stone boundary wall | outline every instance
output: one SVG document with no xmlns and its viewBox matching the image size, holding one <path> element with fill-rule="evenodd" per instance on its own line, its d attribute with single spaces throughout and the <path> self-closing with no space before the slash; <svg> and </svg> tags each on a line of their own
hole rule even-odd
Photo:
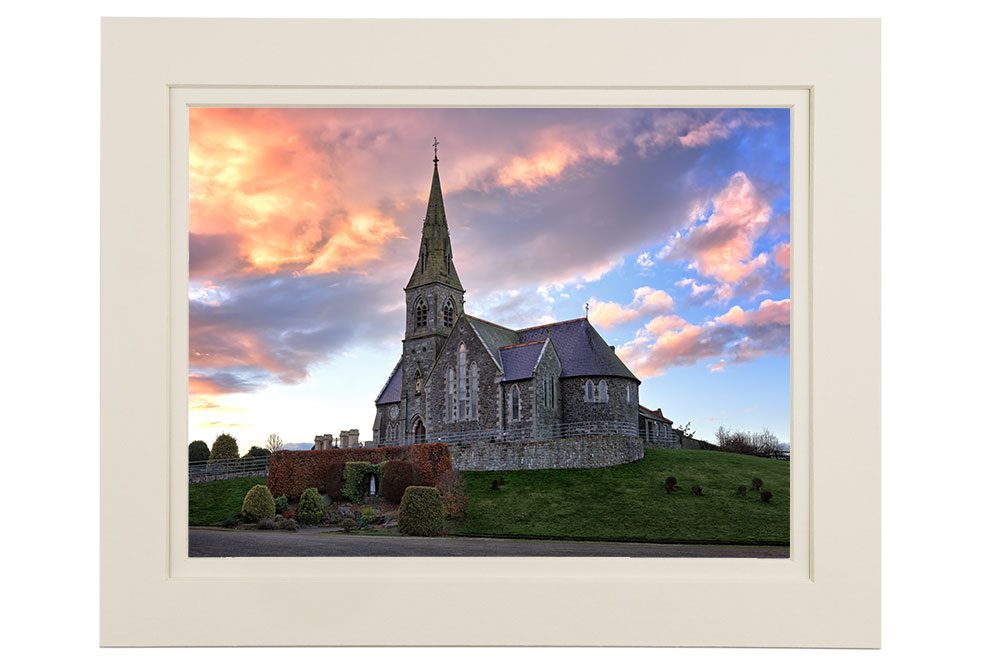
<svg viewBox="0 0 1000 667">
<path fill-rule="evenodd" d="M 627 436 L 596 435 L 580 437 L 526 442 L 485 442 L 454 444 L 449 445 L 453 468 L 463 471 L 499 471 L 609 467 L 639 460 L 644 457 L 644 444 L 640 438 Z"/>
</svg>

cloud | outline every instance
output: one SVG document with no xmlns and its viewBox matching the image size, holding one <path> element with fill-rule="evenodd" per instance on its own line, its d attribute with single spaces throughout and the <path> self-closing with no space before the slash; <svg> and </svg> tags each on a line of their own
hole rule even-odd
<svg viewBox="0 0 1000 667">
<path fill-rule="evenodd" d="M 655 263 L 651 256 L 649 252 L 642 252 L 636 259 L 636 263 L 640 268 L 640 270 L 645 271 L 651 268 Z"/>
<path fill-rule="evenodd" d="M 767 253 L 753 253 L 755 242 L 770 222 L 772 210 L 766 199 L 759 194 L 745 173 L 739 172 L 733 174 L 726 186 L 712 197 L 710 205 L 711 212 L 705 219 L 703 210 L 696 210 L 692 215 L 692 225 L 678 235 L 658 253 L 660 258 L 675 261 L 688 260 L 692 268 L 702 275 L 730 285 L 741 282 L 767 263 Z"/>
<path fill-rule="evenodd" d="M 634 142 L 642 154 L 671 145 L 679 145 L 687 149 L 704 147 L 721 140 L 728 139 L 736 129 L 746 126 L 759 127 L 769 122 L 757 115 L 740 110 L 667 110 L 654 116 L 648 128 L 635 136 Z"/>
<path fill-rule="evenodd" d="M 675 284 L 675 286 L 682 287 L 690 287 L 690 292 L 692 297 L 697 297 L 703 294 L 713 292 L 716 288 L 708 284 L 700 284 L 691 278 L 687 278 L 679 280 Z"/>
<path fill-rule="evenodd" d="M 786 299 L 781 301 L 763 300 L 756 309 L 746 311 L 736 305 L 724 314 L 699 324 L 694 324 L 677 317 L 669 319 L 655 318 L 638 331 L 633 339 L 618 348 L 619 355 L 641 379 L 661 375 L 672 367 L 697 364 L 710 359 L 717 360 L 709 368 L 710 372 L 720 372 L 727 364 L 745 362 L 766 354 L 788 353 L 790 336 L 790 301 Z"/>
<path fill-rule="evenodd" d="M 310 367 L 359 342 L 391 341 L 402 327 L 402 319 L 396 310 L 374 307 L 397 296 L 399 287 L 325 274 L 317 275 L 250 277 L 228 281 L 225 300 L 191 300 L 189 304 L 190 394 L 201 395 L 252 392 L 272 383 L 297 383 L 308 377 Z"/>
<path fill-rule="evenodd" d="M 639 317 L 668 312 L 672 309 L 674 304 L 671 296 L 665 292 L 648 286 L 644 286 L 634 290 L 633 302 L 624 305 L 609 301 L 601 301 L 597 299 L 591 299 L 591 307 L 589 315 L 591 322 L 598 326 L 610 329 L 625 323 L 633 321 Z"/>
</svg>

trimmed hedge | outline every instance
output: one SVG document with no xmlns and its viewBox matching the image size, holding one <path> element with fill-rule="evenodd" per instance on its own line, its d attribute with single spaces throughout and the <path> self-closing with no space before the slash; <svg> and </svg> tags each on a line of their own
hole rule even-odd
<svg viewBox="0 0 1000 667">
<path fill-rule="evenodd" d="M 195 440 L 190 443 L 188 452 L 189 462 L 199 462 L 209 460 L 210 454 L 210 450 L 207 444 L 203 441 L 199 440 Z"/>
<path fill-rule="evenodd" d="M 341 462 L 334 462 L 328 469 L 325 481 L 325 492 L 331 499 L 336 500 L 344 497 L 342 492 L 344 480 L 344 474 L 345 464 Z"/>
<path fill-rule="evenodd" d="M 398 528 L 401 534 L 423 536 L 436 536 L 444 533 L 444 513 L 442 500 L 436 488 L 425 486 L 412 486 L 406 489 L 399 507 Z"/>
<path fill-rule="evenodd" d="M 404 460 L 413 464 L 422 485 L 434 486 L 441 475 L 452 468 L 448 446 L 442 442 L 407 446 L 376 448 L 372 449 L 354 448 L 313 451 L 279 451 L 272 456 L 269 467 L 268 486 L 274 495 L 285 495 L 290 499 L 296 499 L 308 488 L 312 487 L 329 492 L 325 484 L 332 464 L 353 461 L 363 461 L 375 464 L 391 460 Z"/>
<path fill-rule="evenodd" d="M 320 523 L 324 517 L 324 507 L 322 497 L 316 488 L 308 488 L 302 494 L 296 512 L 296 518 L 299 523 L 305 525 L 314 525 Z"/>
<path fill-rule="evenodd" d="M 242 514 L 247 518 L 255 521 L 265 519 L 271 520 L 275 514 L 275 501 L 269 489 L 264 484 L 257 484 L 250 488 L 245 495 L 242 507 Z"/>
<path fill-rule="evenodd" d="M 399 504 L 407 487 L 412 486 L 419 483 L 414 466 L 407 461 L 397 460 L 388 460 L 383 465 L 380 489 L 380 494 L 386 501 Z"/>
<path fill-rule="evenodd" d="M 212 446 L 210 454 L 210 460 L 214 461 L 218 460 L 239 459 L 239 452 L 237 442 L 235 438 L 229 434 L 223 433 L 217 437 Z"/>
</svg>

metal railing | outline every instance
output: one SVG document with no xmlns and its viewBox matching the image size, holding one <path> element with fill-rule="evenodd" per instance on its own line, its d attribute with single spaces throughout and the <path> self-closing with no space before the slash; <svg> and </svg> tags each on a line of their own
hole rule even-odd
<svg viewBox="0 0 1000 667">
<path fill-rule="evenodd" d="M 516 442 L 605 435 L 640 436 L 637 424 L 632 423 L 608 421 L 590 421 L 533 426 L 515 426 L 504 429 L 467 430 L 458 432 L 440 433 L 433 433 L 420 439 L 411 434 L 394 438 L 386 438 L 381 445 L 407 445 L 419 442 L 443 442 L 447 444 L 456 444 L 478 442 Z"/>
<path fill-rule="evenodd" d="M 211 461 L 189 462 L 189 482 L 194 483 L 241 477 L 256 476 L 267 476 L 269 469 L 269 457 L 262 456 L 243 459 L 231 459 Z"/>
</svg>

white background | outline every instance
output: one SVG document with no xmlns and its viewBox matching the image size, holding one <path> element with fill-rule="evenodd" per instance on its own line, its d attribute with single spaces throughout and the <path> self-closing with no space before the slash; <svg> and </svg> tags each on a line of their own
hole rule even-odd
<svg viewBox="0 0 1000 667">
<path fill-rule="evenodd" d="M 996 17 L 985 2 L 690 2 L 686 3 L 576 2 L 561 10 L 556 2 L 508 0 L 502 3 L 380 1 L 376 4 L 275 1 L 23 2 L 7 5 L 0 23 L 0 96 L 0 263 L 3 306 L 0 324 L 0 412 L 6 435 L 0 477 L 3 500 L 1 658 L 11 664 L 54 662 L 167 665 L 340 663 L 364 666 L 401 663 L 506 665 L 510 663 L 744 665 L 933 663 L 942 661 L 978 664 L 996 659 L 997 552 L 1000 429 L 992 422 L 1000 410 L 996 334 L 998 276 L 998 152 L 997 64 L 1000 60 Z M 680 17 L 881 16 L 883 20 L 884 111 L 883 304 L 883 651 L 551 649 L 98 649 L 98 556 L 99 16 L 488 17 L 565 17 L 568 9 L 580 17 Z M 327 613 L 332 624 L 345 607 L 332 601 L 303 601 L 302 609 L 260 610 L 261 632 L 277 614 Z M 752 599 L 741 609 L 721 609 L 713 622 L 723 627 L 755 612 Z M 370 622 L 390 628 L 420 610 L 398 610 Z"/>
</svg>

